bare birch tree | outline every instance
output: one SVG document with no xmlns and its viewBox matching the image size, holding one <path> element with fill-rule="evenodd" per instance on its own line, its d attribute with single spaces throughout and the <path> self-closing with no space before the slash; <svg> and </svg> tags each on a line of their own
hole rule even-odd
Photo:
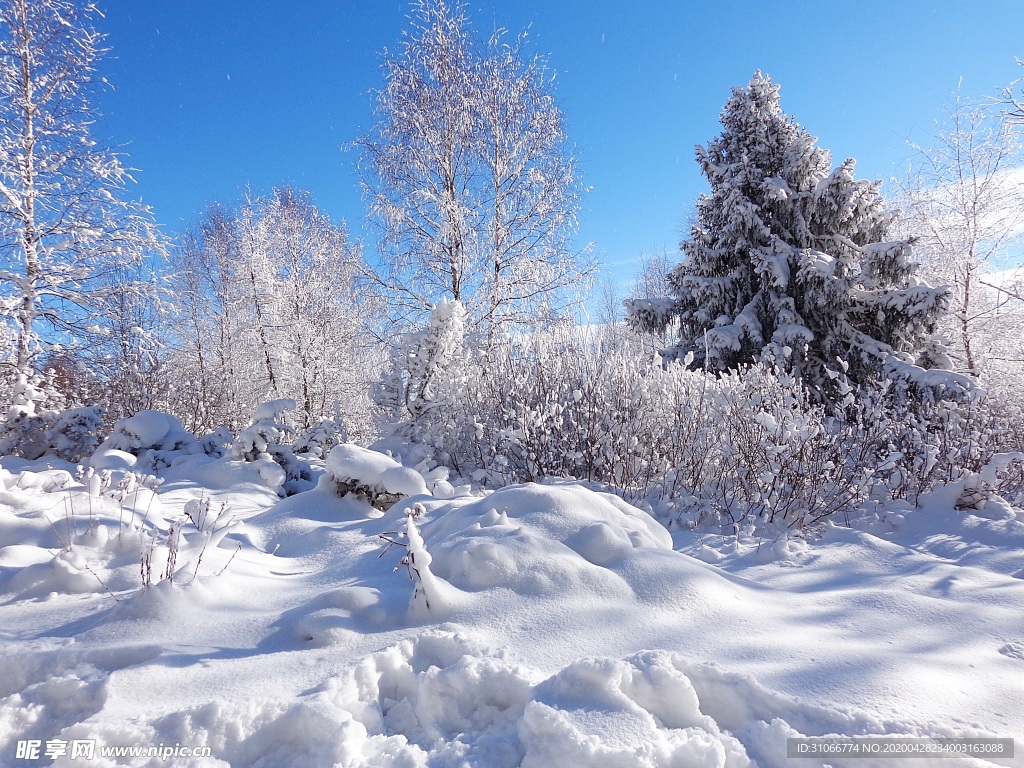
<svg viewBox="0 0 1024 768">
<path fill-rule="evenodd" d="M 527 55 L 524 35 L 511 41 L 502 30 L 481 41 L 467 18 L 465 4 L 443 0 L 419 0 L 412 5 L 411 28 L 398 52 L 385 54 L 386 87 L 377 94 L 377 121 L 372 131 L 358 139 L 361 178 L 370 217 L 380 228 L 379 251 L 382 267 L 372 277 L 390 293 L 398 320 L 410 324 L 443 298 L 461 301 L 467 310 L 469 328 L 490 338 L 500 328 L 553 316 L 560 309 L 566 290 L 594 271 L 587 252 L 572 249 L 581 192 L 575 158 L 566 136 L 564 116 L 553 97 L 553 76 L 544 57 Z"/>
<path fill-rule="evenodd" d="M 104 82 L 95 67 L 103 52 L 102 37 L 92 25 L 99 13 L 92 3 L 73 0 L 0 0 L 0 293 L 0 312 L 13 329 L 12 364 L 23 392 L 41 356 L 56 349 L 85 350 L 109 342 L 109 325 L 127 293 L 144 294 L 148 289 L 144 283 L 121 283 L 113 277 L 127 274 L 149 254 L 163 248 L 147 208 L 125 199 L 130 177 L 119 156 L 90 133 L 97 116 L 89 98 Z"/>
<path fill-rule="evenodd" d="M 1007 118 L 1010 122 L 1024 126 L 1024 78 L 1020 78 L 1004 89 L 1002 102 L 1006 113 Z M 1017 64 L 1024 67 L 1024 60 L 1017 59 Z M 1020 88 L 1020 94 L 1014 90 Z"/>
<path fill-rule="evenodd" d="M 242 343 L 237 334 L 237 317 L 241 316 L 235 283 L 238 261 L 233 215 L 217 204 L 208 207 L 194 227 L 184 234 L 178 247 L 171 251 L 172 283 L 178 311 L 172 318 L 172 331 L 176 344 L 170 356 L 176 379 L 171 408 L 191 432 L 209 431 L 218 426 L 239 427 L 238 421 L 247 417 L 256 396 L 251 395 L 252 378 L 242 372 Z"/>
<path fill-rule="evenodd" d="M 937 125 L 932 147 L 914 145 L 915 153 L 906 181 L 902 182 L 898 195 L 907 234 L 917 237 L 916 249 L 927 275 L 952 287 L 950 311 L 945 329 L 952 343 L 950 354 L 957 369 L 978 378 L 992 358 L 1004 357 L 1002 325 L 1014 320 L 1016 300 L 993 284 L 993 273 L 1009 266 L 1008 256 L 1012 253 L 1024 227 L 1024 180 L 1015 171 L 1022 159 L 1018 130 L 990 103 L 970 101 L 957 93 Z"/>
<path fill-rule="evenodd" d="M 235 431 L 249 422 L 255 408 L 266 399 L 289 397 L 298 401 L 297 418 L 302 427 L 341 413 L 352 435 L 366 435 L 371 428 L 369 386 L 376 378 L 381 358 L 365 328 L 365 316 L 379 310 L 375 296 L 358 290 L 355 280 L 365 271 L 358 246 L 349 242 L 344 224 L 335 224 L 319 210 L 308 193 L 284 187 L 263 198 L 248 193 L 236 211 L 212 205 L 174 255 L 174 285 L 180 308 L 175 329 L 176 347 L 172 355 L 173 368 L 182 382 L 174 408 L 191 430 L 204 432 L 223 425 Z"/>
<path fill-rule="evenodd" d="M 382 312 L 379 296 L 358 289 L 357 282 L 363 271 L 361 248 L 349 240 L 345 223 L 336 224 L 315 205 L 309 193 L 286 187 L 277 189 L 265 203 L 264 214 L 273 273 L 275 277 L 274 314 L 280 326 L 282 364 L 280 368 L 283 384 L 297 401 L 302 426 L 307 427 L 320 417 L 332 416 L 339 405 L 354 433 L 365 434 L 371 425 L 367 419 L 369 404 L 368 393 L 381 362 L 380 350 L 366 331 L 367 319 Z"/>
</svg>

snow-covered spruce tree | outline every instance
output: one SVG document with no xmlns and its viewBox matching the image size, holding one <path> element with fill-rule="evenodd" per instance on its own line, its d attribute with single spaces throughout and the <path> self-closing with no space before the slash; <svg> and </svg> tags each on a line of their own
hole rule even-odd
<svg viewBox="0 0 1024 768">
<path fill-rule="evenodd" d="M 13 330 L 13 369 L 20 382 L 28 381 L 41 371 L 40 358 L 59 348 L 66 357 L 76 354 L 107 356 L 121 296 L 152 291 L 142 280 L 123 284 L 110 279 L 124 266 L 140 264 L 148 254 L 162 251 L 163 245 L 147 209 L 124 198 L 125 186 L 131 179 L 117 154 L 90 135 L 96 116 L 89 97 L 103 82 L 95 67 L 102 53 L 102 38 L 92 26 L 99 13 L 93 3 L 76 0 L 0 0 L 0 314 Z"/>
<path fill-rule="evenodd" d="M 295 429 L 287 424 L 284 417 L 286 411 L 295 410 L 297 405 L 294 399 L 282 398 L 261 404 L 255 411 L 251 424 L 240 432 L 229 448 L 229 455 L 233 459 L 247 462 L 255 466 L 260 475 L 269 486 L 276 489 L 281 496 L 291 495 L 313 488 L 313 482 L 308 463 L 298 458 L 285 440 L 294 435 Z"/>
<path fill-rule="evenodd" d="M 848 160 L 832 171 L 830 153 L 816 145 L 816 139 L 779 108 L 779 87 L 758 71 L 746 88 L 735 88 L 722 113 L 723 132 L 705 148 L 697 147 L 697 160 L 712 189 L 700 199 L 690 237 L 681 246 L 686 259 L 669 274 L 672 298 L 628 301 L 631 323 L 641 329 L 660 332 L 674 320 L 679 322 L 679 340 L 671 351 L 681 358 L 691 352 L 695 363 L 717 373 L 760 362 L 775 363 L 798 374 L 813 391 L 829 400 L 838 357 L 849 363 L 848 378 L 858 384 L 881 374 L 903 381 L 911 390 L 942 383 L 959 388 L 970 386 L 962 376 L 927 374 L 926 370 L 950 365 L 933 334 L 948 303 L 948 288 L 934 288 L 916 278 L 910 240 L 889 242 L 890 219 L 875 183 L 853 179 L 854 160 Z"/>
<path fill-rule="evenodd" d="M 13 403 L 8 411 L 6 420 L 0 423 L 0 455 L 17 455 L 32 461 L 49 453 L 67 461 L 79 461 L 91 454 L 99 442 L 99 436 L 103 429 L 103 408 L 95 406 L 65 409 L 66 401 L 61 392 L 53 387 L 47 379 L 38 375 L 28 377 L 18 374 L 13 390 Z"/>
</svg>

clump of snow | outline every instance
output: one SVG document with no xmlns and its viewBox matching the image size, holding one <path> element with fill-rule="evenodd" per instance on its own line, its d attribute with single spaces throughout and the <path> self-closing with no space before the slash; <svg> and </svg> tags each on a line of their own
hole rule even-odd
<svg viewBox="0 0 1024 768">
<path fill-rule="evenodd" d="M 108 470 L 125 472 L 130 471 L 136 466 L 138 459 L 136 455 L 120 449 L 107 447 L 98 449 L 89 460 L 89 466 L 98 471 Z"/>
<path fill-rule="evenodd" d="M 332 448 L 326 459 L 326 474 L 321 477 L 320 484 L 332 485 L 339 496 L 350 492 L 366 499 L 374 506 L 387 506 L 401 498 L 429 494 L 422 474 L 403 466 L 387 455 L 351 444 L 342 444 Z"/>
<path fill-rule="evenodd" d="M 581 766 L 660 768 L 685 765 L 736 768 L 780 764 L 786 753 L 786 738 L 814 735 L 876 733 L 885 723 L 807 704 L 763 688 L 748 676 L 725 674 L 712 665 L 694 664 L 678 653 L 648 650 L 622 658 L 585 657 L 548 674 L 534 666 L 515 661 L 507 649 L 493 650 L 455 631 L 429 630 L 364 656 L 292 703 L 260 698 L 245 704 L 222 700 L 184 710 L 162 719 L 159 734 L 167 741 L 191 739 L 212 746 L 217 756 L 235 764 L 382 766 L 469 765 L 493 768 L 577 768 Z M 835 766 L 858 766 L 841 758 L 831 762 Z"/>
<path fill-rule="evenodd" d="M 722 730 L 712 717 L 702 712 L 695 688 L 683 672 L 683 661 L 675 654 L 660 651 L 643 653 L 624 660 L 599 658 L 576 661 L 537 687 L 526 707 L 518 730 L 525 750 L 523 768 L 576 768 L 581 765 L 622 766 L 748 766 L 753 765 L 740 741 Z"/>
<path fill-rule="evenodd" d="M 148 410 L 139 412 L 133 416 L 118 421 L 114 428 L 114 433 L 108 442 L 112 446 L 123 450 L 153 447 L 162 445 L 170 432 L 177 432 L 181 426 L 175 417 L 155 411 Z"/>
<path fill-rule="evenodd" d="M 511 662 L 505 653 L 480 648 L 462 635 L 431 631 L 413 640 L 406 640 L 367 657 L 349 671 L 325 684 L 322 697 L 360 723 L 368 735 L 403 734 L 409 744 L 395 744 L 406 756 L 427 755 L 439 765 L 453 759 L 464 765 L 576 768 L 581 765 L 620 766 L 751 766 L 742 743 L 722 730 L 712 717 L 701 712 L 698 696 L 684 672 L 681 656 L 664 652 L 648 652 L 623 660 L 594 658 L 577 661 L 545 680 L 540 670 Z"/>
</svg>

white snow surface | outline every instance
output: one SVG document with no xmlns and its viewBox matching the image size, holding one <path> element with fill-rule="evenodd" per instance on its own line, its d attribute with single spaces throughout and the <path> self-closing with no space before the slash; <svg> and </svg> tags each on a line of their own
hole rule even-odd
<svg viewBox="0 0 1024 768">
<path fill-rule="evenodd" d="M 421 492 L 380 514 L 351 495 L 341 499 L 324 486 L 281 500 L 240 463 L 194 457 L 176 464 L 155 492 L 140 485 L 125 493 L 78 484 L 70 465 L 3 459 L 0 476 L 0 765 L 50 764 L 15 759 L 18 740 L 95 739 L 100 745 L 208 745 L 212 757 L 57 759 L 54 765 L 279 766 L 482 766 L 531 768 L 824 765 L 821 761 L 786 759 L 786 737 L 877 734 L 1015 737 L 1018 754 L 1024 747 L 1024 513 L 998 501 L 970 514 L 951 508 L 957 492 L 933 494 L 921 510 L 890 505 L 823 529 L 815 539 L 764 541 L 674 531 L 618 498 L 571 483 L 515 486 L 484 495 L 437 499 Z M 327 458 L 328 473 L 374 458 L 344 451 Z M 152 554 L 153 585 L 140 585 L 140 551 Z M 830 766 L 881 766 L 885 761 L 835 758 Z M 910 765 L 992 765 L 985 761 L 944 759 Z M 166 542 L 176 534 L 179 547 L 169 569 Z M 412 554 L 428 580 L 400 563 Z"/>
</svg>

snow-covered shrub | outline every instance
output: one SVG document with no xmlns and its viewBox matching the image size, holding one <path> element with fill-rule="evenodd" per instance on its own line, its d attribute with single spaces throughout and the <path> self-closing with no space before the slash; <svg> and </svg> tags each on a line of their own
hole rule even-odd
<svg viewBox="0 0 1024 768">
<path fill-rule="evenodd" d="M 296 437 L 292 448 L 296 454 L 309 454 L 323 459 L 334 446 L 348 441 L 345 425 L 334 419 L 322 419 L 304 430 Z"/>
<path fill-rule="evenodd" d="M 858 388 L 850 379 L 843 359 L 824 370 L 836 397 L 831 404 L 820 403 L 799 377 L 762 364 L 717 375 L 693 369 L 688 358 L 667 361 L 645 350 L 644 344 L 605 339 L 568 328 L 508 340 L 485 355 L 463 358 L 461 375 L 439 381 L 435 399 L 446 406 L 427 410 L 399 424 L 404 436 L 414 442 L 407 454 L 431 456 L 423 468 L 438 464 L 488 487 L 564 476 L 600 483 L 633 500 L 649 499 L 681 524 L 710 523 L 733 527 L 746 517 L 768 524 L 800 527 L 848 510 L 877 494 L 913 500 L 939 483 L 955 482 L 980 471 L 995 452 L 1018 450 L 997 440 L 992 411 L 979 396 L 957 400 L 918 400 L 888 378 Z"/>
<path fill-rule="evenodd" d="M 36 459 L 46 454 L 50 446 L 44 435 L 49 426 L 48 420 L 44 416 L 17 411 L 15 407 L 10 409 L 9 415 L 0 428 L 0 454 L 20 456 L 30 460 Z"/>
<path fill-rule="evenodd" d="M 100 442 L 100 436 L 104 430 L 103 408 L 94 406 L 87 406 L 58 412 L 46 434 L 52 453 L 65 460 L 73 462 L 78 461 L 92 453 Z"/>
<path fill-rule="evenodd" d="M 1021 398 L 1022 389 L 1013 396 L 1008 393 L 1001 392 L 988 396 L 984 402 L 989 418 L 989 428 L 992 438 L 989 444 L 990 449 L 996 453 L 1012 453 L 1024 452 L 1024 402 Z M 1024 464 L 1018 463 L 1003 473 L 996 492 L 1016 506 L 1024 506 Z"/>
<path fill-rule="evenodd" d="M 907 402 L 900 398 L 885 411 L 872 418 L 888 418 L 888 459 L 879 468 L 879 473 L 892 496 L 916 502 L 922 493 L 928 492 L 938 485 L 960 482 L 981 471 L 997 453 L 1014 449 L 1001 433 L 998 401 L 990 402 L 980 394 L 968 400 L 938 400 L 934 402 Z"/>
<path fill-rule="evenodd" d="M 91 454 L 98 444 L 104 428 L 102 407 L 82 407 L 64 410 L 59 409 L 64 400 L 57 391 L 48 386 L 40 376 L 34 376 L 31 380 L 20 375 L 15 385 L 14 402 L 4 423 L 0 427 L 0 455 L 16 455 L 32 460 L 45 455 L 52 455 L 70 462 L 76 462 Z M 57 405 L 55 409 L 48 408 L 47 405 Z"/>
<path fill-rule="evenodd" d="M 156 471 L 169 466 L 178 458 L 202 453 L 202 447 L 194 436 L 187 432 L 176 417 L 159 411 L 143 410 L 133 416 L 117 421 L 108 437 L 100 446 L 99 451 L 115 450 L 125 452 L 138 457 L 137 466 L 148 471 Z"/>
<path fill-rule="evenodd" d="M 729 523 L 748 513 L 768 521 L 797 525 L 818 520 L 866 497 L 878 435 L 868 436 L 826 414 L 796 378 L 759 365 L 742 374 L 710 375 L 645 353 L 641 344 L 604 343 L 569 328 L 510 341 L 487 356 L 467 360 L 464 376 L 446 379 L 437 395 L 447 403 L 403 424 L 411 439 L 432 451 L 434 461 L 488 486 L 566 476 L 606 484 L 635 499 L 654 494 L 665 498 L 694 499 L 693 507 Z"/>
<path fill-rule="evenodd" d="M 294 429 L 285 423 L 283 416 L 286 411 L 296 409 L 295 399 L 283 398 L 264 403 L 256 409 L 251 424 L 240 432 L 231 446 L 230 452 L 233 458 L 253 462 L 268 454 L 270 447 L 281 444 L 294 433 Z"/>
<path fill-rule="evenodd" d="M 957 500 L 957 506 L 964 508 L 984 508 L 985 504 L 996 495 L 1009 491 L 1012 498 L 1019 494 L 1024 475 L 1024 452 L 1019 451 L 1011 453 L 1000 453 L 991 457 L 979 471 L 967 474 L 964 480 L 963 487 Z"/>
<path fill-rule="evenodd" d="M 256 467 L 264 481 L 282 495 L 292 495 L 312 488 L 314 484 L 309 464 L 296 456 L 291 445 L 283 442 L 294 434 L 294 429 L 284 421 L 284 413 L 297 407 L 294 399 L 282 398 L 265 403 L 258 407 L 249 426 L 242 430 L 231 445 L 229 451 L 231 458 L 252 463 Z"/>
<path fill-rule="evenodd" d="M 52 455 L 70 462 L 76 462 L 91 454 L 99 442 L 104 427 L 102 407 L 82 407 L 63 411 L 44 411 L 36 414 L 18 413 L 9 418 L 0 429 L 0 455 L 18 455 L 31 460 L 46 455 Z"/>
<path fill-rule="evenodd" d="M 199 443 L 203 451 L 206 455 L 218 458 L 225 456 L 234 440 L 234 437 L 226 427 L 220 427 L 198 439 Z"/>
<path fill-rule="evenodd" d="M 319 480 L 320 486 L 329 487 L 339 496 L 351 493 L 366 500 L 376 508 L 385 509 L 402 498 L 428 493 L 423 476 L 414 470 L 403 466 L 387 455 L 351 444 L 341 444 L 332 449 L 326 459 L 326 472 Z"/>
</svg>

